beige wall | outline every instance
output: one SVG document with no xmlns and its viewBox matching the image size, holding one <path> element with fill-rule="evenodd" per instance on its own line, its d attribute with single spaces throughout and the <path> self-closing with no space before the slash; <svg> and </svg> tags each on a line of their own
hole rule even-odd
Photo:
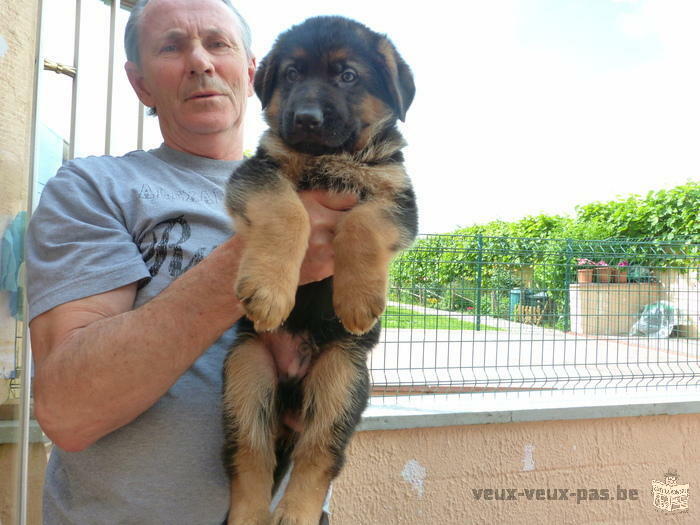
<svg viewBox="0 0 700 525">
<path fill-rule="evenodd" d="M 570 315 L 572 332 L 580 334 L 624 336 L 628 335 L 635 322 L 639 319 L 639 315 L 645 305 L 659 301 L 664 296 L 664 289 L 660 283 L 636 283 L 614 284 L 588 283 L 590 284 L 572 284 L 569 290 L 571 311 Z"/>
<path fill-rule="evenodd" d="M 659 282 L 648 283 L 602 284 L 598 283 L 574 284 L 569 288 L 572 328 L 573 332 L 581 334 L 624 336 L 629 334 L 631 328 L 638 319 L 645 305 L 662 300 L 670 302 L 678 311 L 681 337 L 697 338 L 700 324 L 700 281 L 697 269 L 686 272 L 673 270 L 657 271 Z"/>
<path fill-rule="evenodd" d="M 0 47 L 7 50 L 0 52 L 0 236 L 4 231 L 5 226 L 19 211 L 27 209 L 32 101 L 33 97 L 34 61 L 37 12 L 37 4 L 35 0 L 4 1 L 0 2 Z M 3 434 L 6 443 L 0 443 L 0 523 L 9 524 L 16 522 L 18 446 L 10 442 L 17 439 L 16 433 L 12 431 Z M 40 498 L 41 478 L 46 459 L 42 444 L 33 443 L 30 447 L 30 507 L 28 513 L 28 523 L 40 523 Z M 18 325 L 7 311 L 7 292 L 0 292 L 0 360 L 6 357 L 13 360 Z M 0 378 L 0 423 L 16 428 L 12 423 L 18 416 L 17 399 L 8 399 L 8 380 Z"/>
<path fill-rule="evenodd" d="M 582 420 L 492 424 L 403 430 L 359 432 L 351 445 L 347 465 L 334 485 L 332 525 L 379 524 L 383 525 L 550 524 L 593 524 L 700 523 L 700 415 L 674 415 Z M 638 501 L 544 501 L 528 501 L 522 496 L 519 501 L 475 501 L 472 488 L 556 488 L 617 489 L 618 485 L 640 491 Z M 652 503 L 651 480 L 662 480 L 668 469 L 676 469 L 679 475 L 678 484 L 690 484 L 689 510 L 671 513 L 655 509 Z"/>
<path fill-rule="evenodd" d="M 15 2 L 0 2 L 0 36 L 6 41 L 8 49 L 0 58 L 0 114 L 2 122 L 0 126 L 0 186 L 2 190 L 0 200 L 0 215 L 13 215 L 26 207 L 28 183 L 29 140 L 31 128 L 31 117 L 33 90 L 36 19 L 37 6 L 35 0 L 23 0 Z"/>
</svg>

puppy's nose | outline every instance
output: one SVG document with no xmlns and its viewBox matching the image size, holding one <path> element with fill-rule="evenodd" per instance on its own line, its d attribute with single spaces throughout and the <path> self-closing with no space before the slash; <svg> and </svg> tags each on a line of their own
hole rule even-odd
<svg viewBox="0 0 700 525">
<path fill-rule="evenodd" d="M 319 128 L 323 122 L 323 112 L 319 107 L 315 107 L 305 107 L 301 108 L 295 112 L 294 121 L 295 127 L 310 131 Z"/>
</svg>

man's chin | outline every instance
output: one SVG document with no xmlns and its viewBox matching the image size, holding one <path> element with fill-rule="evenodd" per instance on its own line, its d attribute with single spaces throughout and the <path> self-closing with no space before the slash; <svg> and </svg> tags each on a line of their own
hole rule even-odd
<svg viewBox="0 0 700 525">
<path fill-rule="evenodd" d="M 187 116 L 181 123 L 181 127 L 194 134 L 215 134 L 229 131 L 237 127 L 242 119 L 238 118 L 231 114 L 223 115 L 219 112 L 199 112 L 196 114 Z"/>
</svg>

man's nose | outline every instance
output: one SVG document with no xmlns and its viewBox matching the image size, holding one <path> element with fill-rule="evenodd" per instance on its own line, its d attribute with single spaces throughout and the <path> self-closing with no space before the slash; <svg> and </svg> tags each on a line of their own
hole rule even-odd
<svg viewBox="0 0 700 525">
<path fill-rule="evenodd" d="M 190 75 L 199 75 L 213 72 L 214 67 L 208 52 L 201 44 L 195 44 L 192 48 L 189 54 L 189 71 Z"/>
</svg>

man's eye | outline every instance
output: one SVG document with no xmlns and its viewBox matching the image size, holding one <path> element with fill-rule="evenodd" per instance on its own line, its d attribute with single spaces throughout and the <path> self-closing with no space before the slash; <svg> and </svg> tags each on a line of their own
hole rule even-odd
<svg viewBox="0 0 700 525">
<path fill-rule="evenodd" d="M 358 77 L 357 73 L 353 70 L 351 69 L 347 69 L 341 74 L 341 78 L 342 82 L 347 83 L 351 83 L 356 81 Z"/>
<path fill-rule="evenodd" d="M 295 67 L 291 66 L 286 69 L 285 76 L 286 80 L 290 82 L 294 82 L 298 81 L 300 77 L 300 73 L 299 72 Z"/>
<path fill-rule="evenodd" d="M 168 52 L 173 52 L 177 50 L 177 49 L 176 45 L 173 44 L 163 45 L 160 51 L 163 52 L 167 53 Z"/>
<path fill-rule="evenodd" d="M 219 48 L 223 48 L 228 47 L 228 44 L 226 42 L 222 41 L 217 41 L 212 43 L 212 47 Z"/>
</svg>

